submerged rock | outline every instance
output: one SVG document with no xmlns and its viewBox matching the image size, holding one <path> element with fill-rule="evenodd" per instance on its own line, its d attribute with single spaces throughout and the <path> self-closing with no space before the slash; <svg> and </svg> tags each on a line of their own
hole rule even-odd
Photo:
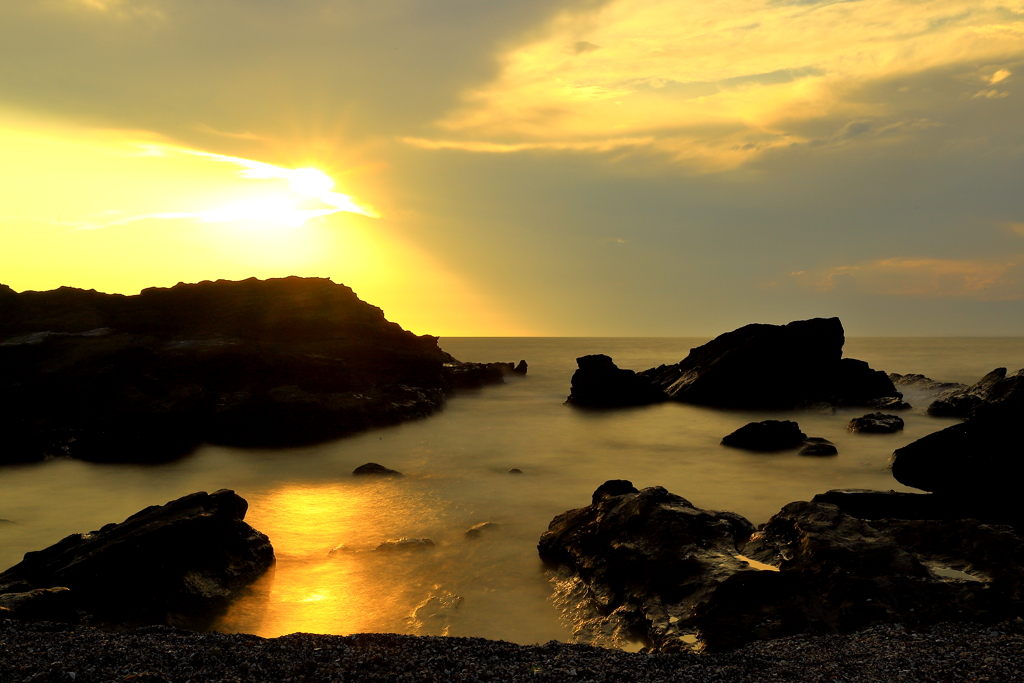
<svg viewBox="0 0 1024 683">
<path fill-rule="evenodd" d="M 383 476 L 403 476 L 401 472 L 388 468 L 376 463 L 367 463 L 356 468 L 355 469 L 352 474 L 358 476 L 372 475 Z"/>
<path fill-rule="evenodd" d="M 811 456 L 830 456 L 838 454 L 838 450 L 832 442 L 826 439 L 818 437 L 809 437 L 799 452 L 800 455 Z"/>
<path fill-rule="evenodd" d="M 417 551 L 432 548 L 436 545 L 431 539 L 425 538 L 417 538 L 403 537 L 396 540 L 389 540 L 381 543 L 373 550 L 379 552 L 408 551 Z"/>
<path fill-rule="evenodd" d="M 766 421 L 748 423 L 725 437 L 721 441 L 722 445 L 748 450 L 769 452 L 796 448 L 804 444 L 808 437 L 800 429 L 798 423 L 792 421 L 764 420 Z"/>
<path fill-rule="evenodd" d="M 903 429 L 905 425 L 903 419 L 898 416 L 877 412 L 854 418 L 848 424 L 848 431 L 866 433 L 894 433 Z"/>
<path fill-rule="evenodd" d="M 571 378 L 571 392 L 566 402 L 579 407 L 602 408 L 644 405 L 667 400 L 665 394 L 648 379 L 630 370 L 618 368 L 609 356 L 600 354 L 577 357 L 578 368 Z"/>
<path fill-rule="evenodd" d="M 492 533 L 500 529 L 502 525 L 498 523 L 489 521 L 479 523 L 473 526 L 465 532 L 464 536 L 468 539 L 477 539 L 486 533 Z"/>
<path fill-rule="evenodd" d="M 231 490 L 222 490 L 212 493 L 194 493 L 161 506 L 148 507 L 118 524 L 109 524 L 94 532 L 71 535 L 44 550 L 26 553 L 23 561 L 0 574 L 0 594 L 31 592 L 36 589 L 66 588 L 75 608 L 89 614 L 92 621 L 113 625 L 161 624 L 197 628 L 209 624 L 241 590 L 265 572 L 274 562 L 274 551 L 267 537 L 243 522 L 248 503 Z"/>
</svg>

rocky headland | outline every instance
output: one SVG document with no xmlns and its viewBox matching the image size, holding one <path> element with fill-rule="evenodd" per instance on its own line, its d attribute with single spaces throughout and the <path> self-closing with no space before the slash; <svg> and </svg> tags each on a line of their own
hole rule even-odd
<svg viewBox="0 0 1024 683">
<path fill-rule="evenodd" d="M 0 448 L 0 464 L 66 456 L 96 461 L 153 462 L 181 457 L 203 442 L 250 447 L 275 447 L 314 443 L 367 429 L 425 416 L 439 409 L 452 391 L 501 382 L 506 374 L 526 372 L 526 363 L 461 363 L 438 348 L 436 336 L 418 336 L 385 319 L 381 309 L 361 301 L 351 289 L 326 279 L 289 277 L 280 279 L 206 282 L 147 289 L 132 297 L 64 287 L 53 291 L 17 293 L 0 284 L 0 409 L 6 436 Z"/>
</svg>

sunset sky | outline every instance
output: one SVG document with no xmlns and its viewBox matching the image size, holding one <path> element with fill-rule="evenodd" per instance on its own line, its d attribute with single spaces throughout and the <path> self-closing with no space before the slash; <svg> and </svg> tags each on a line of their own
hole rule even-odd
<svg viewBox="0 0 1024 683">
<path fill-rule="evenodd" d="M 20 291 L 65 285 L 125 293 L 187 281 L 292 275 L 332 277 L 416 332 L 442 335 L 709 336 L 749 323 L 838 315 L 851 335 L 1024 335 L 1024 0 L 788 0 L 373 0 L 20 0 L 0 3 L 0 282 Z"/>
</svg>

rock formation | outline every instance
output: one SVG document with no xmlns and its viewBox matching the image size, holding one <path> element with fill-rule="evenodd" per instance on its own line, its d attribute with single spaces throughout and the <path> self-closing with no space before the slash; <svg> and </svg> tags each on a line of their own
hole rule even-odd
<svg viewBox="0 0 1024 683">
<path fill-rule="evenodd" d="M 1008 375 L 1006 368 L 996 368 L 972 386 L 948 390 L 940 395 L 928 408 L 928 414 L 936 416 L 969 418 L 986 409 L 997 406 L 1005 408 L 1016 407 L 1020 415 L 1024 417 L 1024 369 Z"/>
<path fill-rule="evenodd" d="M 580 407 L 601 408 L 643 405 L 668 400 L 663 392 L 652 384 L 650 380 L 636 374 L 633 370 L 619 369 L 608 355 L 595 354 L 577 358 L 578 368 L 571 378 L 571 391 L 566 403 Z"/>
<path fill-rule="evenodd" d="M 609 357 L 601 355 L 578 358 L 579 368 L 574 375 L 569 404 L 594 406 L 623 406 L 657 402 L 667 398 L 683 402 L 739 409 L 788 409 L 825 404 L 829 406 L 846 405 L 899 409 L 909 407 L 884 372 L 872 370 L 864 361 L 841 357 L 846 335 L 838 318 L 816 318 L 783 325 L 751 324 L 722 335 L 702 346 L 692 349 L 686 358 L 674 365 L 663 365 L 637 374 L 617 368 Z"/>
<path fill-rule="evenodd" d="M 905 425 L 903 419 L 898 416 L 877 412 L 858 417 L 851 420 L 848 425 L 848 429 L 853 432 L 872 433 L 894 433 L 903 429 Z"/>
<path fill-rule="evenodd" d="M 802 446 L 806 442 L 807 436 L 800 429 L 798 423 L 793 421 L 765 420 L 765 421 L 749 423 L 726 436 L 721 441 L 722 445 L 749 450 L 767 452 L 792 449 Z"/>
<path fill-rule="evenodd" d="M 973 519 L 935 520 L 882 519 L 869 522 L 846 514 L 835 505 L 821 502 L 795 502 L 786 506 L 759 531 L 736 513 L 703 511 L 658 486 L 637 491 L 628 481 L 613 481 L 596 490 L 592 505 L 556 516 L 538 545 L 541 558 L 564 572 L 560 585 L 579 585 L 573 596 L 576 622 L 583 625 L 577 639 L 601 642 L 601 636 L 629 634 L 664 652 L 685 648 L 694 635 L 708 650 L 728 650 L 755 639 L 770 639 L 802 633 L 850 633 L 878 623 L 895 622 L 917 625 L 966 620 L 993 622 L 1024 613 L 1024 540 L 1009 527 L 988 525 Z"/>
<path fill-rule="evenodd" d="M 43 550 L 26 554 L 23 561 L 0 574 L 0 606 L 13 606 L 14 611 L 58 609 L 68 614 L 72 607 L 94 623 L 122 626 L 157 624 L 194 628 L 208 625 L 238 592 L 265 572 L 274 562 L 274 551 L 267 537 L 243 522 L 248 503 L 231 490 L 222 490 L 213 493 L 197 492 L 160 506 L 148 507 L 118 524 L 109 524 L 96 531 L 72 535 Z"/>
<path fill-rule="evenodd" d="M 447 391 L 499 381 L 514 365 L 460 363 L 438 348 L 435 336 L 417 336 L 386 320 L 381 310 L 360 300 L 349 288 L 324 278 L 291 278 L 206 282 L 148 289 L 135 296 L 113 295 L 64 287 L 53 291 L 16 293 L 0 284 L 0 415 L 4 415 L 5 438 L 0 447 L 0 463 L 67 456 L 98 461 L 160 461 L 182 456 L 204 441 L 241 446 L 282 446 L 311 443 L 431 414 L 441 406 Z"/>
</svg>

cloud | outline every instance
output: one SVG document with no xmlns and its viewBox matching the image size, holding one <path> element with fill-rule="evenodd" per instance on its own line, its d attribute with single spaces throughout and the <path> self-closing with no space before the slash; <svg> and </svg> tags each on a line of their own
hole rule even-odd
<svg viewBox="0 0 1024 683">
<path fill-rule="evenodd" d="M 778 146 L 812 142 L 798 130 L 816 121 L 846 120 L 843 140 L 872 139 L 868 131 L 912 134 L 922 129 L 904 123 L 921 119 L 928 93 L 909 90 L 904 98 L 865 102 L 857 98 L 870 83 L 912 81 L 921 74 L 1020 58 L 1024 53 L 1024 14 L 1009 12 L 999 0 L 942 0 L 924 5 L 908 0 L 885 3 L 850 2 L 830 3 L 737 1 L 727 12 L 719 5 L 657 0 L 614 0 L 589 12 L 564 12 L 553 20 L 541 36 L 502 55 L 500 74 L 488 84 L 466 90 L 463 105 L 438 120 L 443 140 L 464 139 L 463 149 L 484 152 L 545 145 L 574 149 L 572 142 L 651 136 L 671 158 L 704 165 L 709 170 L 731 167 Z M 1011 70 L 1004 67 L 988 70 L 987 84 L 1006 82 Z M 715 127 L 731 129 L 728 145 L 701 133 Z M 1006 98 L 1006 91 L 984 90 L 976 98 Z M 736 149 L 754 150 L 750 155 L 736 155 Z M 499 148 L 482 144 L 501 140 Z M 579 49 L 600 44 L 601 50 Z M 564 45 L 578 46 L 567 54 Z M 948 89 L 956 86 L 949 74 Z"/>
<path fill-rule="evenodd" d="M 789 277 L 804 287 L 821 292 L 850 292 L 864 294 L 925 298 L 958 299 L 976 301 L 1024 301 L 1024 253 L 1009 256 L 984 259 L 955 259 L 894 257 L 823 269 L 792 272 Z"/>
</svg>

